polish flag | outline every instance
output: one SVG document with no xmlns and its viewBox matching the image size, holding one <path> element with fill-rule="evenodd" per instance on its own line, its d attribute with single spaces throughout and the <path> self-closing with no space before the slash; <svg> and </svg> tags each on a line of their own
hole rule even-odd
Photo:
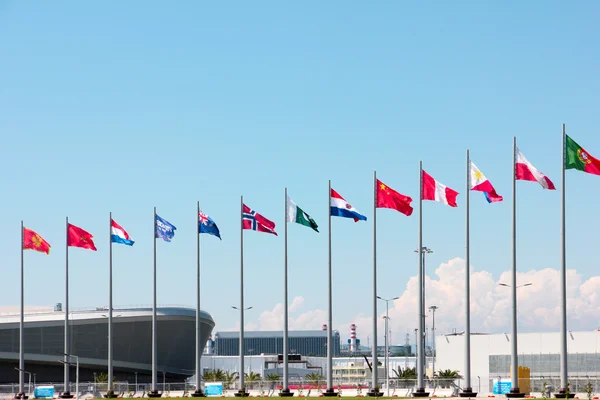
<svg viewBox="0 0 600 400">
<path fill-rule="evenodd" d="M 515 172 L 517 180 L 524 180 L 538 182 L 544 189 L 555 190 L 556 189 L 553 183 L 549 178 L 534 167 L 524 156 L 519 150 L 520 149 L 516 148 L 516 159 Z"/>
<path fill-rule="evenodd" d="M 457 207 L 456 199 L 459 193 L 452 189 L 438 182 L 432 177 L 424 171 L 422 171 L 422 199 L 425 200 L 437 201 L 443 203 L 452 207 Z"/>
</svg>

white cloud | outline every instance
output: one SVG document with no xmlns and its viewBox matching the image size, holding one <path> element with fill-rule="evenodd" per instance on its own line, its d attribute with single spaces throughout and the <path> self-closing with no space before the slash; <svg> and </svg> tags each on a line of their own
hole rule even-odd
<svg viewBox="0 0 600 400">
<path fill-rule="evenodd" d="M 532 283 L 532 285 L 518 289 L 519 331 L 557 331 L 560 323 L 560 276 L 558 270 L 546 269 L 517 272 L 517 284 Z M 471 285 L 471 332 L 506 332 L 510 330 L 511 313 L 510 288 L 497 285 L 499 283 L 511 283 L 511 271 L 503 272 L 497 280 L 488 271 L 480 271 L 472 266 Z M 435 271 L 435 276 L 426 278 L 427 306 L 436 304 L 439 308 L 436 313 L 436 329 L 438 333 L 465 330 L 465 301 L 464 288 L 465 264 L 463 259 L 455 258 L 440 265 Z M 575 270 L 567 270 L 568 322 L 570 330 L 591 330 L 597 328 L 600 317 L 600 277 L 592 277 L 585 281 Z M 418 277 L 410 278 L 402 295 L 390 305 L 390 327 L 394 343 L 402 343 L 407 332 L 413 337 L 413 331 L 417 324 Z M 304 300 L 301 296 L 292 300 L 290 307 L 290 329 L 319 329 L 327 319 L 327 313 L 321 309 L 301 312 Z M 283 325 L 283 306 L 278 304 L 272 309 L 261 313 L 257 323 L 249 323 L 246 329 L 281 330 Z M 350 322 L 358 326 L 358 336 L 367 345 L 367 336 L 372 337 L 372 319 L 370 315 L 358 314 L 348 321 L 335 327 L 341 331 L 343 342 L 347 338 Z M 378 340 L 382 340 L 384 321 L 378 318 Z M 426 323 L 431 329 L 431 316 Z"/>
</svg>

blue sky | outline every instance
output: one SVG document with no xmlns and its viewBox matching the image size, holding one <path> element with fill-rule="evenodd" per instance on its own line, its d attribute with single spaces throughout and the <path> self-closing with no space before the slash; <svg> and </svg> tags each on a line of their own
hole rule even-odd
<svg viewBox="0 0 600 400">
<path fill-rule="evenodd" d="M 158 242 L 159 303 L 195 304 L 195 200 L 218 223 L 224 240 L 202 236 L 203 289 L 202 307 L 213 314 L 220 329 L 234 327 L 239 315 L 229 308 L 238 302 L 240 194 L 249 206 L 276 222 L 278 232 L 283 233 L 283 189 L 287 185 L 290 197 L 321 225 L 320 235 L 300 226 L 289 226 L 290 297 L 303 296 L 305 310 L 326 309 L 327 227 L 327 182 L 370 219 L 366 224 L 335 218 L 333 227 L 334 297 L 335 325 L 371 311 L 372 173 L 398 191 L 418 199 L 418 161 L 436 179 L 460 192 L 458 210 L 428 202 L 424 206 L 424 243 L 435 251 L 428 261 L 433 267 L 464 254 L 465 149 L 506 201 L 490 206 L 478 192 L 471 195 L 472 265 L 497 277 L 510 268 L 512 135 L 527 158 L 560 186 L 560 124 L 566 122 L 568 133 L 591 153 L 600 156 L 598 97 L 600 92 L 597 17 L 600 7 L 596 2 L 462 2 L 458 3 L 400 2 L 201 2 L 151 3 L 139 1 L 98 3 L 67 1 L 52 3 L 0 2 L 0 127 L 4 168 L 0 249 L 3 286 L 0 305 L 18 305 L 20 219 L 52 243 L 51 256 L 26 253 L 27 305 L 50 305 L 64 301 L 64 217 L 95 235 L 98 253 L 73 248 L 70 252 L 71 306 L 95 306 L 107 303 L 108 211 L 137 242 L 133 248 L 114 246 L 115 305 L 151 303 L 152 209 L 179 228 L 172 243 Z M 519 271 L 559 267 L 559 192 L 543 191 L 536 183 L 519 182 Z M 417 213 L 408 218 L 387 209 L 378 213 L 380 295 L 388 298 L 403 292 L 410 277 L 416 273 Z M 597 274 L 598 263 L 589 247 L 595 246 L 600 177 L 568 171 L 568 262 L 586 279 Z M 246 305 L 255 307 L 247 317 L 250 322 L 282 301 L 283 238 L 248 231 L 245 237 Z"/>
</svg>

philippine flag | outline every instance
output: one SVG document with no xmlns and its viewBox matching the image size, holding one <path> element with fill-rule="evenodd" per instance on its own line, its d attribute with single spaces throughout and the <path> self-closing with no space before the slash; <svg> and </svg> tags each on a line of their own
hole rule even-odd
<svg viewBox="0 0 600 400">
<path fill-rule="evenodd" d="M 330 210 L 331 216 L 334 216 L 346 218 L 353 218 L 356 223 L 360 220 L 366 221 L 367 217 L 361 214 L 341 196 L 335 190 L 331 189 L 330 198 Z"/>
<path fill-rule="evenodd" d="M 135 243 L 130 238 L 128 234 L 121 226 L 111 219 L 111 241 L 114 243 L 118 243 L 127 245 L 131 246 Z"/>
</svg>

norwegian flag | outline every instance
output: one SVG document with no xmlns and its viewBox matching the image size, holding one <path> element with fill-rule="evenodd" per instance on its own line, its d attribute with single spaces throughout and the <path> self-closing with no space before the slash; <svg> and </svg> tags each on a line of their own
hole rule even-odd
<svg viewBox="0 0 600 400">
<path fill-rule="evenodd" d="M 246 205 L 244 203 L 243 207 L 242 224 L 242 228 L 246 230 L 252 230 L 272 234 L 277 236 L 277 234 L 274 229 L 275 229 L 275 223 L 269 220 L 256 212 Z"/>
</svg>

